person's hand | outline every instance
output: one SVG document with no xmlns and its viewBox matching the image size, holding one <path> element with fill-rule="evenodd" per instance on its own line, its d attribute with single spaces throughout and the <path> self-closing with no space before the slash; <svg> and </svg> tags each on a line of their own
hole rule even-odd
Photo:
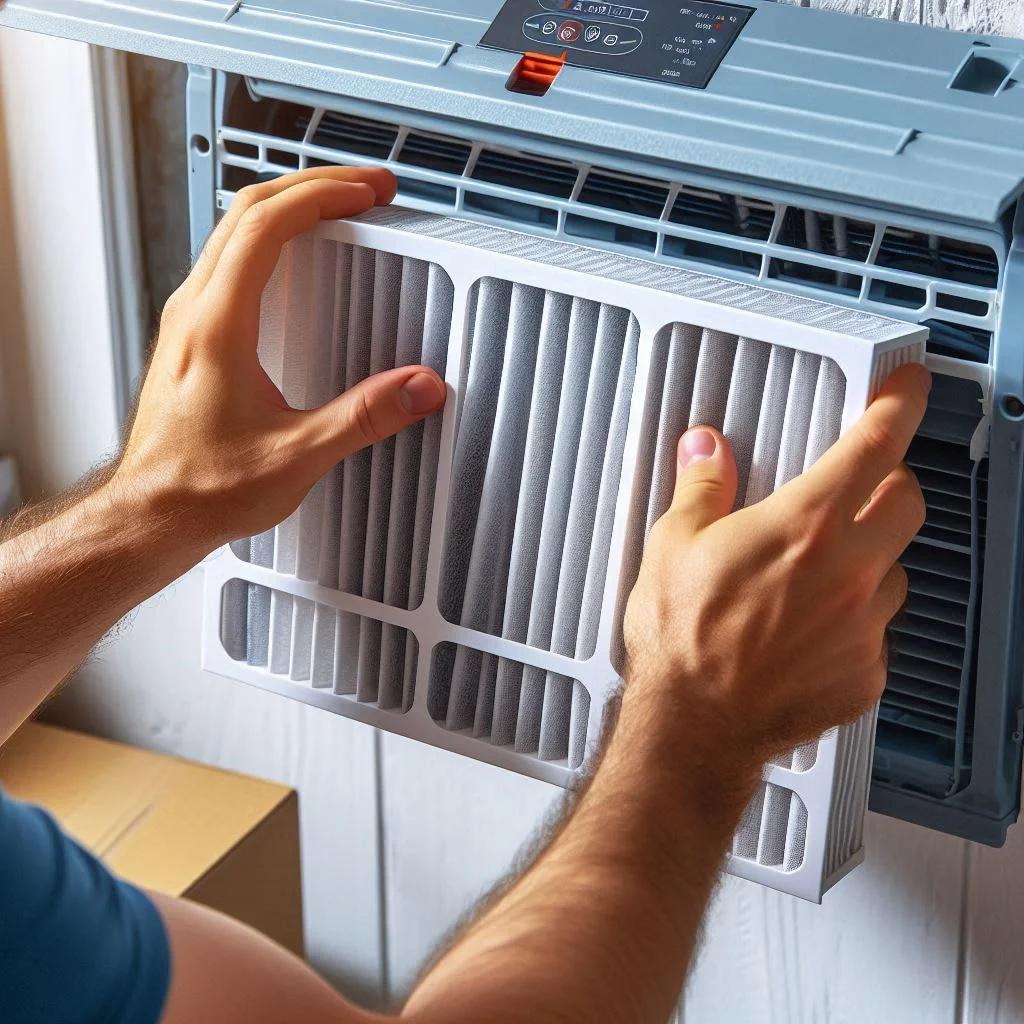
<svg viewBox="0 0 1024 1024">
<path fill-rule="evenodd" d="M 373 377 L 316 411 L 292 410 L 261 367 L 257 353 L 261 298 L 286 242 L 326 220 L 355 215 L 393 200 L 396 182 L 390 171 L 333 167 L 313 169 L 243 189 L 208 242 L 191 275 L 165 306 L 155 352 L 142 390 L 134 424 L 112 482 L 164 514 L 180 519 L 199 545 L 210 550 L 224 542 L 260 532 L 279 523 L 297 508 L 313 484 L 342 459 L 440 410 L 446 399 L 445 384 L 432 369 L 420 366 L 400 368 Z"/>
<path fill-rule="evenodd" d="M 863 417 L 815 466 L 759 504 L 731 514 L 736 490 L 736 467 L 726 441 L 715 431 L 695 427 L 680 440 L 677 486 L 672 507 L 651 532 L 637 584 L 628 603 L 625 619 L 627 701 L 653 700 L 661 720 L 676 721 L 687 741 L 707 745 L 703 763 L 733 757 L 758 770 L 768 758 L 859 716 L 879 700 L 886 682 L 886 628 L 906 600 L 907 576 L 897 561 L 924 522 L 925 506 L 916 478 L 902 463 L 926 408 L 931 376 L 915 364 L 896 371 Z"/>
</svg>

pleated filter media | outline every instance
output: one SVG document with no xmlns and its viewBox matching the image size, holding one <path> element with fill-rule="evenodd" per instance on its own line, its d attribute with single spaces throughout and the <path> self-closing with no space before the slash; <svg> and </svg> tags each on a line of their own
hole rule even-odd
<svg viewBox="0 0 1024 1024">
<path fill-rule="evenodd" d="M 206 564 L 204 667 L 373 725 L 564 786 L 572 782 L 600 738 L 605 709 L 620 685 L 622 608 L 638 572 L 647 533 L 672 500 L 677 439 L 692 424 L 722 428 L 734 448 L 739 468 L 739 505 L 757 502 L 812 464 L 860 413 L 892 368 L 924 356 L 925 331 L 915 326 L 715 277 L 449 218 L 391 208 L 321 228 L 287 246 L 264 300 L 259 354 L 268 373 L 294 408 L 316 408 L 372 373 L 398 365 L 427 363 L 446 378 L 451 397 L 443 414 L 348 460 L 319 482 L 297 512 L 271 532 L 234 544 Z M 727 870 L 813 901 L 860 859 L 874 725 L 870 716 L 770 764 L 735 838 Z"/>
</svg>

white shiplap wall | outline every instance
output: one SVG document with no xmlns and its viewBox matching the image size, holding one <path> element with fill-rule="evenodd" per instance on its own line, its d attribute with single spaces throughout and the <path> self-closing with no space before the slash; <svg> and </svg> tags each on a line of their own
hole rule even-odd
<svg viewBox="0 0 1024 1024">
<path fill-rule="evenodd" d="M 199 672 L 199 577 L 195 572 L 146 605 L 110 639 L 52 711 L 63 721 L 125 740 L 289 783 L 300 789 L 308 940 L 312 960 L 340 987 L 369 1004 L 406 990 L 434 944 L 510 865 L 517 849 L 535 831 L 559 794 L 540 783 L 432 750 Z M 833 892 L 820 910 L 731 879 L 723 885 L 711 913 L 705 947 L 686 994 L 686 1024 L 1016 1024 L 1024 1019 L 1024 879 L 1024 829 L 1014 830 L 1005 851 L 991 851 L 872 815 L 868 827 L 868 862 Z M 5 431 L 26 461 L 30 479 L 52 488 L 68 481 L 102 453 L 111 440 L 109 377 L 101 309 L 86 330 L 63 331 L 71 316 L 67 294 L 54 322 L 46 288 L 56 277 L 28 235 L 67 228 L 44 202 L 26 205 L 42 173 L 60 174 L 60 160 L 38 168 L 18 154 L 38 147 L 39 98 L 52 97 L 50 139 L 89 129 L 87 60 L 81 47 L 55 41 L 0 37 L 0 110 L 6 118 L 11 183 L 0 176 L 0 222 L 18 208 L 17 261 L 8 235 L 0 236 L 2 265 L 18 268 L 27 312 L 6 304 L 2 315 L 22 326 L 8 331 L 2 351 L 8 396 L 18 395 L 20 411 Z M 1024 37 L 1024 0 L 822 0 L 802 4 Z M 61 258 L 93 274 L 100 245 L 93 159 L 85 142 L 73 167 L 64 162 L 65 179 L 49 184 L 76 217 L 75 246 L 61 248 Z M 82 367 L 100 373 L 101 387 L 83 391 Z M 95 291 L 78 297 L 75 310 L 85 310 L 104 289 L 99 281 Z M 61 264 L 60 279 L 76 281 L 74 267 Z M 55 78 L 64 92 L 52 99 Z"/>
</svg>

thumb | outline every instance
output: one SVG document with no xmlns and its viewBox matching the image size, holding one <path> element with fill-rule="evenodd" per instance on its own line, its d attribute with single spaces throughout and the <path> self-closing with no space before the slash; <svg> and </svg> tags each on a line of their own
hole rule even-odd
<svg viewBox="0 0 1024 1024">
<path fill-rule="evenodd" d="M 735 501 L 737 486 L 737 473 L 734 457 L 728 442 L 718 431 L 708 427 L 695 427 L 682 436 L 678 446 L 677 479 L 672 508 L 673 517 L 685 523 L 690 533 L 695 534 L 731 512 Z"/>
<path fill-rule="evenodd" d="M 368 378 L 319 409 L 303 414 L 299 429 L 299 444 L 323 456 L 327 467 L 333 465 L 360 450 L 392 436 L 435 413 L 444 406 L 447 396 L 445 383 L 434 370 L 423 366 L 410 366 L 387 371 Z"/>
</svg>

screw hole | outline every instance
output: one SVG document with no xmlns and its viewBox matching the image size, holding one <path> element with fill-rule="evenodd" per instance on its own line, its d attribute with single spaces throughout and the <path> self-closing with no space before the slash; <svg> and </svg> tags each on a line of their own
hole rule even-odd
<svg viewBox="0 0 1024 1024">
<path fill-rule="evenodd" d="M 191 144 L 192 148 L 201 155 L 207 155 L 210 151 L 210 142 L 208 138 L 200 134 L 192 135 Z"/>
<path fill-rule="evenodd" d="M 1002 408 L 1005 415 L 1009 418 L 1015 420 L 1019 420 L 1024 419 L 1024 402 L 1021 398 L 1012 395 L 1010 396 L 1005 396 L 1002 401 Z"/>
</svg>

